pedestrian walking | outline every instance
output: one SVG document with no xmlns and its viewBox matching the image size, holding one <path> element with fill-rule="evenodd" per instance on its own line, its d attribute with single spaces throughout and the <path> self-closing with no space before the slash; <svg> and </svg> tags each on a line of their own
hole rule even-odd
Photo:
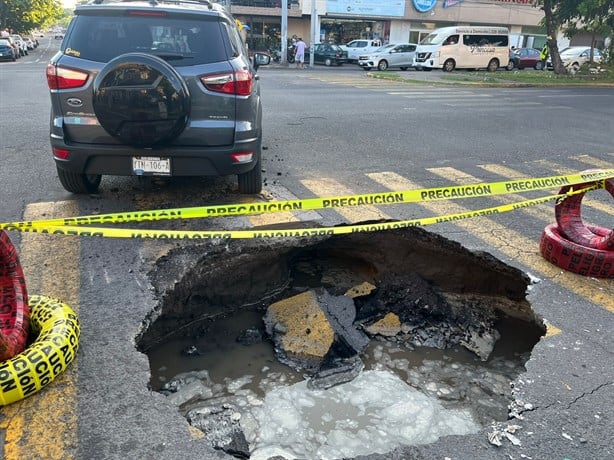
<svg viewBox="0 0 614 460">
<path fill-rule="evenodd" d="M 306 47 L 307 46 L 303 39 L 299 37 L 297 42 L 295 46 L 295 61 L 297 64 L 297 68 L 304 68 L 304 61 L 305 57 L 304 55 Z"/>
</svg>

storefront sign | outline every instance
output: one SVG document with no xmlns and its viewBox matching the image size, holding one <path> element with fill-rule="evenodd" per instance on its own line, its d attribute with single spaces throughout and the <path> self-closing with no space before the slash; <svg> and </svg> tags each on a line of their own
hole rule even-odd
<svg viewBox="0 0 614 460">
<path fill-rule="evenodd" d="M 371 17 L 374 16 L 404 17 L 405 11 L 405 0 L 327 0 L 326 5 L 328 15 L 329 14 L 355 15 Z"/>
<path fill-rule="evenodd" d="M 443 8 L 447 8 L 461 3 L 464 0 L 444 0 L 443 4 Z"/>
<path fill-rule="evenodd" d="M 417 11 L 422 12 L 426 12 L 431 11 L 435 7 L 437 0 L 412 0 L 414 6 Z"/>
</svg>

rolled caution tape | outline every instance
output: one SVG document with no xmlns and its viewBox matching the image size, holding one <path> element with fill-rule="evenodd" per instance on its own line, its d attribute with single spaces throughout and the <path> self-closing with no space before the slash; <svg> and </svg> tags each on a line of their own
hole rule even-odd
<svg viewBox="0 0 614 460">
<path fill-rule="evenodd" d="M 555 204 L 555 214 L 556 220 L 560 234 L 568 240 L 585 247 L 610 251 L 614 251 L 614 229 L 611 229 L 603 235 L 593 233 L 588 226 L 584 224 L 581 213 L 581 205 L 585 192 L 564 197 Z M 614 199 L 614 179 L 605 179 L 599 188 L 605 188 Z M 595 181 L 576 185 L 579 189 L 596 185 Z M 559 194 L 566 194 L 574 187 L 569 185 L 561 188 Z"/>
<path fill-rule="evenodd" d="M 5 231 L 0 230 L 0 293 L 1 297 L 0 304 L 0 361 L 13 357 L 24 350 L 27 341 L 29 329 L 29 312 L 27 289 L 24 274 L 15 248 Z"/>
<path fill-rule="evenodd" d="M 585 247 L 564 238 L 559 231 L 557 224 L 550 224 L 544 228 L 540 242 L 540 252 L 544 258 L 559 267 L 568 271 L 582 275 L 598 278 L 614 279 L 614 251 L 608 251 Z M 603 229 L 596 227 L 590 227 L 591 231 L 597 234 L 604 233 Z"/>
<path fill-rule="evenodd" d="M 59 300 L 44 296 L 34 295 L 29 298 L 31 331 L 36 338 L 32 344 L 20 354 L 0 363 L 0 405 L 7 405 L 25 398 L 39 391 L 50 383 L 59 375 L 66 370 L 68 366 L 75 358 L 78 350 L 80 333 L 79 321 L 74 311 L 67 305 Z"/>
<path fill-rule="evenodd" d="M 491 196 L 525 192 L 539 191 L 614 177 L 614 169 L 595 170 L 569 175 L 522 179 L 518 180 L 421 189 L 403 191 L 293 200 L 194 207 L 115 213 L 20 222 L 0 223 L 0 229 L 17 230 L 45 227 L 78 226 L 101 224 L 113 224 L 135 222 L 146 222 L 181 219 L 187 219 L 258 214 L 281 212 L 290 212 L 372 205 L 401 204 L 476 198 L 483 198 Z"/>
</svg>

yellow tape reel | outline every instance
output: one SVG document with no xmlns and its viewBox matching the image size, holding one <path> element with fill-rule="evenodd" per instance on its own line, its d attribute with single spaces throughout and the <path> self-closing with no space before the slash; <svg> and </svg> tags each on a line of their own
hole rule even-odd
<svg viewBox="0 0 614 460">
<path fill-rule="evenodd" d="M 80 334 L 80 326 L 78 318 L 72 308 L 57 299 L 39 295 L 34 295 L 29 298 L 29 304 L 31 312 L 30 321 L 31 332 L 37 336 L 35 341 L 23 352 L 10 359 L 0 363 L 0 405 L 7 405 L 25 398 L 39 391 L 50 383 L 60 374 L 65 371 L 68 366 L 75 358 L 78 350 Z"/>
</svg>

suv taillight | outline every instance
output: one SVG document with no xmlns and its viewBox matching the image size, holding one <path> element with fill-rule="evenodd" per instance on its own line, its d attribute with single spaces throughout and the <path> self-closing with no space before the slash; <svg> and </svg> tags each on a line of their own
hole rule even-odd
<svg viewBox="0 0 614 460">
<path fill-rule="evenodd" d="M 47 80 L 49 88 L 53 90 L 62 89 L 76 88 L 84 86 L 89 76 L 88 73 L 71 69 L 61 67 L 49 64 L 46 69 Z"/>
<path fill-rule="evenodd" d="M 240 96 L 249 96 L 252 91 L 253 77 L 250 71 L 236 71 L 238 72 L 205 76 L 200 77 L 201 81 L 206 88 L 211 91 L 237 95 Z"/>
</svg>

